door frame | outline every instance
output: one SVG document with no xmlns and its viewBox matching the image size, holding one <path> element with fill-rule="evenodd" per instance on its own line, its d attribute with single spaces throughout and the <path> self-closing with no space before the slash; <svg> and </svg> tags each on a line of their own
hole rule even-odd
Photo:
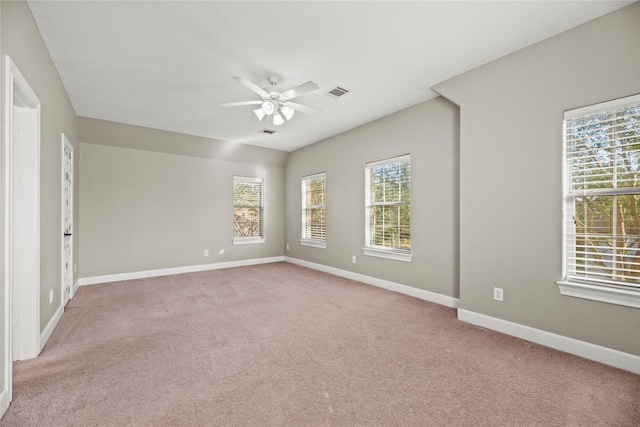
<svg viewBox="0 0 640 427">
<path fill-rule="evenodd" d="M 61 134 L 62 152 L 62 161 L 61 202 L 62 209 L 61 222 L 61 227 L 63 235 L 62 243 L 61 264 L 61 306 L 64 307 L 73 297 L 76 290 L 73 281 L 75 271 L 74 264 L 73 226 L 74 222 L 74 193 L 73 188 L 74 184 L 74 150 L 72 145 L 64 133 Z M 67 297 L 65 282 L 66 282 L 65 269 L 64 225 L 65 213 L 65 196 L 64 192 L 65 184 L 65 169 L 67 165 L 65 153 L 65 149 L 69 150 L 71 154 L 71 169 L 70 173 L 71 185 L 69 190 L 70 216 L 72 235 L 69 242 L 71 255 L 70 257 L 72 280 L 69 286 L 68 300 Z"/>
<path fill-rule="evenodd" d="M 3 270 L 0 282 L 3 299 L 2 334 L 2 384 L 0 384 L 0 416 L 5 412 L 12 398 L 12 342 L 13 298 L 15 292 L 20 294 L 19 332 L 21 345 L 19 359 L 35 358 L 40 352 L 39 340 L 40 320 L 40 138 L 41 104 L 39 99 L 10 57 L 4 55 L 4 111 L 1 174 L 2 182 L 2 266 Z M 29 131 L 21 144 L 25 146 L 21 153 L 27 154 L 26 168 L 20 168 L 21 180 L 24 173 L 25 186 L 21 194 L 22 199 L 27 200 L 28 214 L 22 219 L 21 230 L 29 230 L 28 236 L 21 236 L 21 252 L 28 261 L 31 271 L 29 279 L 18 289 L 13 287 L 13 185 L 14 163 L 13 159 L 14 113 L 14 106 L 25 107 L 25 113 L 21 114 L 26 121 Z"/>
</svg>

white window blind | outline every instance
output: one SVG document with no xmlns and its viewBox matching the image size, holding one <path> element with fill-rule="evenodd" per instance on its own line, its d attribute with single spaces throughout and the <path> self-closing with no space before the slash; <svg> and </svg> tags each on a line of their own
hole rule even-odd
<svg viewBox="0 0 640 427">
<path fill-rule="evenodd" d="M 319 173 L 302 178 L 302 216 L 301 220 L 302 224 L 302 236 L 301 243 L 304 245 L 326 248 L 326 173 Z"/>
<path fill-rule="evenodd" d="M 564 201 L 564 220 L 565 244 L 564 259 L 565 281 L 608 287 L 624 290 L 640 291 L 640 185 L 640 94 L 622 99 L 566 112 L 564 123 L 564 160 L 565 164 Z"/>
<path fill-rule="evenodd" d="M 256 243 L 264 241 L 263 228 L 263 179 L 257 178 L 240 177 L 236 176 L 234 179 L 234 243 Z"/>
<path fill-rule="evenodd" d="M 411 235 L 410 204 L 411 190 L 410 167 L 410 155 L 405 155 L 398 157 L 377 162 L 367 163 L 365 170 L 365 246 L 364 251 L 366 255 L 378 256 L 406 261 L 411 261 Z"/>
</svg>

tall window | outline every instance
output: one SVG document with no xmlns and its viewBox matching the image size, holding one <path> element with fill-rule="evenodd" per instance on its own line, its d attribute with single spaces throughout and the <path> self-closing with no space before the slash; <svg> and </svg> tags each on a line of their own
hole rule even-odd
<svg viewBox="0 0 640 427">
<path fill-rule="evenodd" d="M 640 94 L 622 99 L 565 112 L 564 125 L 564 160 L 565 164 L 564 195 L 565 206 L 564 231 L 565 238 L 564 265 L 565 279 L 558 283 L 563 294 L 640 307 Z"/>
<path fill-rule="evenodd" d="M 411 262 L 411 243 L 410 210 L 411 183 L 410 176 L 410 155 L 403 156 L 367 164 L 365 170 L 365 243 L 364 254 L 369 255 Z"/>
<path fill-rule="evenodd" d="M 239 244 L 260 243 L 264 242 L 263 225 L 263 179 L 259 178 L 236 177 L 234 179 L 234 243 Z"/>
<path fill-rule="evenodd" d="M 324 172 L 302 178 L 302 235 L 301 244 L 311 246 L 326 248 L 326 177 Z"/>
</svg>

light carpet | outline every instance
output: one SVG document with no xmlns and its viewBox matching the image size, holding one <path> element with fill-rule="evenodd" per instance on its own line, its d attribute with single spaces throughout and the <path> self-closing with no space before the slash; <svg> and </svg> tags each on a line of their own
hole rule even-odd
<svg viewBox="0 0 640 427">
<path fill-rule="evenodd" d="M 14 364 L 14 399 L 0 426 L 483 426 L 561 426 L 631 426 L 640 424 L 640 376 L 459 321 L 453 309 L 295 265 L 278 263 L 136 280 L 82 287 L 69 306 L 39 358 Z"/>
</svg>

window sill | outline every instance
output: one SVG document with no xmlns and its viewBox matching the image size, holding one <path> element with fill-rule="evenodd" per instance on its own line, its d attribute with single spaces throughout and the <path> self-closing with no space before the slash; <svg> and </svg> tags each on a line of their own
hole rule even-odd
<svg viewBox="0 0 640 427">
<path fill-rule="evenodd" d="M 640 308 L 640 292 L 631 290 L 620 289 L 604 286 L 567 281 L 564 280 L 556 282 L 562 295 L 586 299 L 608 303 L 636 308 Z"/>
<path fill-rule="evenodd" d="M 300 243 L 304 246 L 308 246 L 312 247 L 325 249 L 326 247 L 326 241 L 309 239 L 301 239 Z"/>
<path fill-rule="evenodd" d="M 233 244 L 236 245 L 259 244 L 265 243 L 265 239 L 261 237 L 238 237 L 233 239 Z"/>
<path fill-rule="evenodd" d="M 383 249 L 363 248 L 364 255 L 394 260 L 407 262 L 411 262 L 412 258 L 412 253 L 402 253 L 384 250 Z"/>
</svg>

